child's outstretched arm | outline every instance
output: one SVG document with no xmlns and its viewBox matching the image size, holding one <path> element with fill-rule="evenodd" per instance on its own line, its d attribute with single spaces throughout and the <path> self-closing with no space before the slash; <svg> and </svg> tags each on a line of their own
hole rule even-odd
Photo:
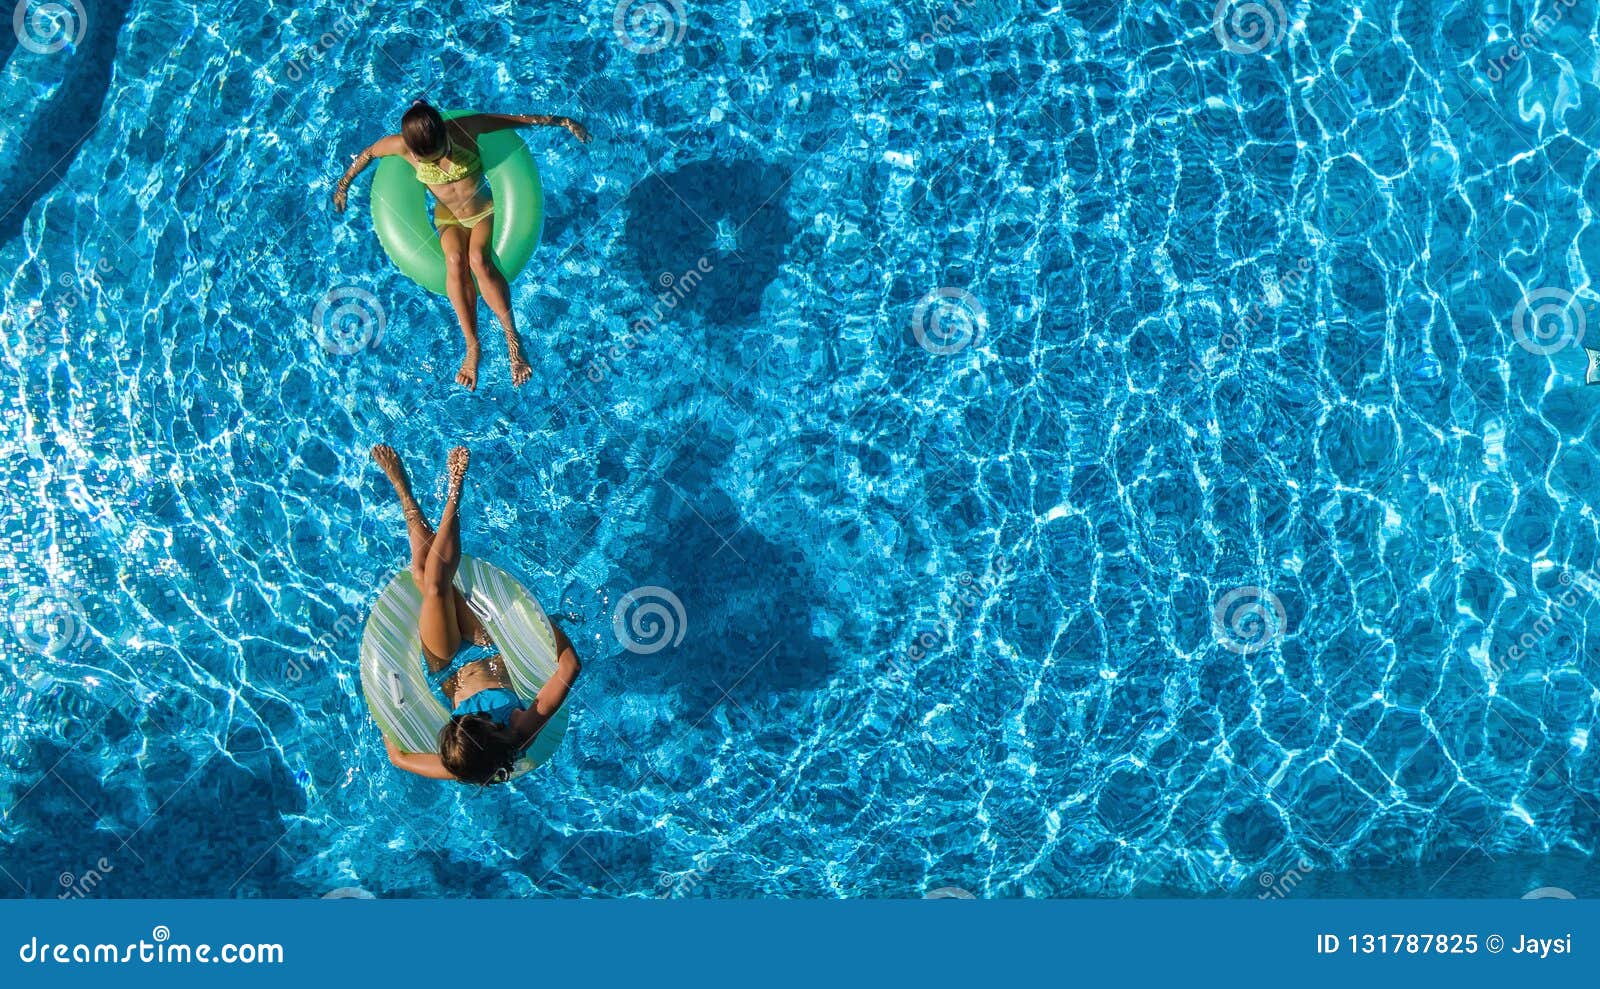
<svg viewBox="0 0 1600 989">
<path fill-rule="evenodd" d="M 426 778 L 446 780 L 456 779 L 443 765 L 440 756 L 436 753 L 403 753 L 385 733 L 385 744 L 390 760 L 396 767 Z"/>
<path fill-rule="evenodd" d="M 401 154 L 404 150 L 404 141 L 400 135 L 389 135 L 375 142 L 356 155 L 348 169 L 336 184 L 333 196 L 333 204 L 336 212 L 343 212 L 346 207 L 348 187 L 355 176 L 365 169 L 368 164 L 376 158 Z"/>
<path fill-rule="evenodd" d="M 567 130 L 582 143 L 590 142 L 591 137 L 586 128 L 574 119 L 565 116 L 538 114 L 526 115 L 504 114 L 475 114 L 459 120 L 473 136 L 500 130 L 529 126 L 558 126 Z"/>
<path fill-rule="evenodd" d="M 558 658 L 556 672 L 541 688 L 532 705 L 512 715 L 512 726 L 528 740 L 532 740 L 566 700 L 581 669 L 581 663 L 570 640 L 559 626 L 552 626 L 554 631 Z"/>
</svg>

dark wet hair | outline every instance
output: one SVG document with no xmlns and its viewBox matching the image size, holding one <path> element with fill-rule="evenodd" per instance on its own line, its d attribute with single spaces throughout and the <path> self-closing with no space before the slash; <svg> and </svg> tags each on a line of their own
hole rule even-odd
<svg viewBox="0 0 1600 989">
<path fill-rule="evenodd" d="M 418 99 L 402 116 L 401 135 L 406 146 L 413 154 L 422 159 L 436 158 L 447 150 L 448 139 L 445 120 L 437 109 L 425 101 Z"/>
<path fill-rule="evenodd" d="M 504 782 L 509 779 L 517 758 L 519 747 L 517 735 L 509 726 L 499 724 L 483 714 L 454 715 L 441 729 L 438 738 L 441 761 L 446 769 L 461 781 L 481 785 Z"/>
</svg>

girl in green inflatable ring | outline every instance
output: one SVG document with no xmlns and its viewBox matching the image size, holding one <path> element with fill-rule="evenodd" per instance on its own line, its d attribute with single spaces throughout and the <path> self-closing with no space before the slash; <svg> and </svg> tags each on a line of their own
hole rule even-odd
<svg viewBox="0 0 1600 989">
<path fill-rule="evenodd" d="M 480 352 L 477 330 L 477 296 L 479 292 L 504 328 L 514 386 L 520 386 L 530 379 L 532 370 L 524 358 L 511 307 L 507 280 L 492 259 L 494 206 L 484 174 L 476 137 L 493 131 L 528 126 L 560 126 L 582 142 L 591 140 L 587 129 L 571 118 L 549 115 L 472 114 L 447 120 L 431 105 L 420 98 L 403 114 L 400 133 L 383 137 L 360 152 L 337 184 L 332 201 L 337 212 L 345 211 L 349 183 L 374 159 L 398 154 L 413 166 L 419 179 L 436 198 L 435 222 L 446 263 L 446 290 L 465 339 L 466 353 L 455 380 L 469 390 L 475 389 Z"/>
</svg>

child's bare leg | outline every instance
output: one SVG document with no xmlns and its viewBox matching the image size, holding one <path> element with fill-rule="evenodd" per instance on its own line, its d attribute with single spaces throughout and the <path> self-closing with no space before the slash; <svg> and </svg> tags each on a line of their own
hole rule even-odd
<svg viewBox="0 0 1600 989">
<path fill-rule="evenodd" d="M 475 390 L 480 351 L 477 329 L 477 294 L 467 257 L 470 242 L 468 232 L 460 226 L 450 225 L 440 228 L 440 241 L 446 264 L 446 291 L 456 315 L 465 341 L 466 352 L 456 378 L 457 382 L 469 390 Z"/>
<path fill-rule="evenodd" d="M 380 444 L 372 448 L 371 455 L 386 475 L 393 486 L 400 503 L 406 523 L 411 555 L 411 573 L 419 587 L 424 577 L 425 564 L 430 546 L 435 534 L 422 512 L 412 492 L 406 471 L 396 451 L 388 445 Z"/>
<path fill-rule="evenodd" d="M 490 251 L 493 240 L 494 216 L 490 215 L 470 231 L 468 256 L 471 269 L 484 300 L 504 328 L 514 386 L 524 385 L 531 378 L 531 369 L 523 355 L 521 342 L 510 305 L 509 285 L 495 264 Z"/>
<path fill-rule="evenodd" d="M 457 447 L 449 453 L 449 488 L 439 526 L 427 553 L 421 586 L 423 594 L 419 631 L 423 647 L 433 655 L 443 658 L 454 657 L 460 647 L 462 632 L 457 613 L 457 596 L 452 583 L 461 562 L 459 504 L 469 457 L 466 447 Z"/>
<path fill-rule="evenodd" d="M 411 554 L 410 572 L 420 589 L 424 578 L 426 561 L 435 533 L 427 521 L 411 489 L 408 476 L 400 459 L 392 447 L 380 444 L 371 448 L 374 459 L 385 472 L 395 489 L 406 521 Z M 463 637 L 484 644 L 489 644 L 488 633 L 468 607 L 460 591 L 452 586 L 456 612 L 461 619 L 460 626 Z"/>
</svg>

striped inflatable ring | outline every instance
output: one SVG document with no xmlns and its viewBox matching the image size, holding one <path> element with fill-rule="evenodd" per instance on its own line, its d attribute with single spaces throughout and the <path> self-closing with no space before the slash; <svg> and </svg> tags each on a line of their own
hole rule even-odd
<svg viewBox="0 0 1600 989">
<path fill-rule="evenodd" d="M 393 578 L 378 599 L 365 626 L 360 655 L 361 686 L 369 709 L 377 725 L 405 752 L 437 752 L 439 730 L 449 719 L 450 713 L 436 697 L 423 672 L 417 626 L 421 607 L 421 592 L 406 567 Z M 542 685 L 556 672 L 557 664 L 556 642 L 549 618 L 533 596 L 505 571 L 473 557 L 464 556 L 454 582 L 499 648 L 516 695 L 530 704 Z M 521 775 L 550 759 L 567 729 L 568 713 L 564 706 L 546 724 L 518 761 L 513 776 Z"/>
</svg>

